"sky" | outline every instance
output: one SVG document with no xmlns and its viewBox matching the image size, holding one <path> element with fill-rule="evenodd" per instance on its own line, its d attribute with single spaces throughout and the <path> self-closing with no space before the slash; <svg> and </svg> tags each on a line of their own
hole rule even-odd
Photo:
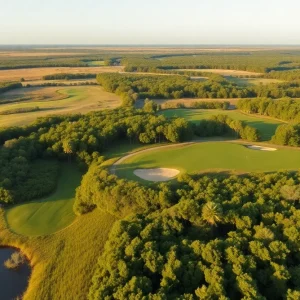
<svg viewBox="0 0 300 300">
<path fill-rule="evenodd" d="M 300 44 L 300 0 L 146 0 L 14 0 L 0 0 L 0 44 L 142 44 L 255 44 Z"/>
</svg>

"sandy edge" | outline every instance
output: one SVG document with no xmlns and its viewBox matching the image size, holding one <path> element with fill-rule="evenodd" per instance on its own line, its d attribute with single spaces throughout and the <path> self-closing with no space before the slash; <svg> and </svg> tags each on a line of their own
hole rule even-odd
<svg viewBox="0 0 300 300">
<path fill-rule="evenodd" d="M 153 182 L 162 181 L 167 181 L 177 176 L 180 172 L 180 171 L 176 169 L 166 168 L 155 168 L 151 169 L 135 169 L 133 173 L 140 178 L 149 181 L 155 181 Z"/>
<path fill-rule="evenodd" d="M 277 151 L 277 148 L 266 147 L 255 145 L 247 145 L 246 147 L 253 150 L 266 151 Z"/>
</svg>

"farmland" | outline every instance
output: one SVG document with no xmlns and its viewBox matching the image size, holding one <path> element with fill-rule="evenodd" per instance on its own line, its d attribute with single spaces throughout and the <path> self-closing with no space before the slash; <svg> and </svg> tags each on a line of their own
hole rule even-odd
<svg viewBox="0 0 300 300">
<path fill-rule="evenodd" d="M 0 126 L 14 126 L 27 124 L 33 121 L 38 117 L 54 114 L 85 113 L 95 110 L 101 110 L 110 108 L 114 108 L 120 105 L 120 98 L 113 94 L 105 92 L 100 86 L 76 86 L 67 88 L 61 87 L 40 87 L 24 88 L 11 91 L 5 93 L 0 96 L 0 103 L 5 101 L 5 104 L 0 105 L 0 113 L 13 109 L 31 107 L 39 107 L 40 111 L 24 113 L 19 113 L 11 115 L 0 115 Z"/>
<path fill-rule="evenodd" d="M 105 66 L 97 67 L 89 67 L 63 67 L 33 68 L 5 70 L 0 70 L 0 81 L 19 81 L 22 77 L 28 84 L 32 80 L 41 80 L 43 76 L 64 73 L 71 73 L 75 74 L 84 73 L 99 73 L 114 72 L 118 72 L 123 70 L 123 68 L 119 66 L 113 66 L 103 67 Z"/>
</svg>

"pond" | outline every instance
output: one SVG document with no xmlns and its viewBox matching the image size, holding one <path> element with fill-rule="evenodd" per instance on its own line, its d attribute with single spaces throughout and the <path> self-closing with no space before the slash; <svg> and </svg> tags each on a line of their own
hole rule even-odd
<svg viewBox="0 0 300 300">
<path fill-rule="evenodd" d="M 29 263 L 25 262 L 21 267 L 16 270 L 7 269 L 4 265 L 5 261 L 10 258 L 13 253 L 19 251 L 12 248 L 0 248 L 0 282 L 1 300 L 11 300 L 23 294 L 26 290 L 31 270 Z"/>
</svg>

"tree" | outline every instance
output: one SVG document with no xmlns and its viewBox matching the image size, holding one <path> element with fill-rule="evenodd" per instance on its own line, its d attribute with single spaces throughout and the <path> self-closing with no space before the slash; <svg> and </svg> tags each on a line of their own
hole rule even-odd
<svg viewBox="0 0 300 300">
<path fill-rule="evenodd" d="M 214 226 L 222 220 L 222 209 L 219 204 L 212 202 L 208 202 L 203 206 L 202 211 L 202 219 L 211 225 Z"/>
</svg>

